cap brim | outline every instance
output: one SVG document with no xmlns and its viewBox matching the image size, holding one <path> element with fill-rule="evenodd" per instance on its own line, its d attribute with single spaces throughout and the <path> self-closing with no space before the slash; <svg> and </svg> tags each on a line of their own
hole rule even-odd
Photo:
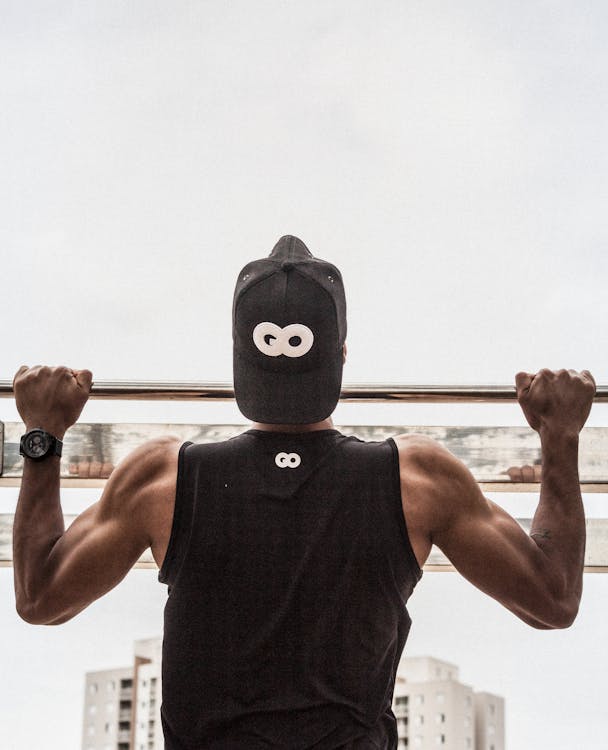
<svg viewBox="0 0 608 750">
<path fill-rule="evenodd" d="M 325 362 L 322 368 L 318 368 L 299 373 L 276 372 L 254 366 L 250 360 L 235 351 L 233 357 L 234 387 L 237 404 L 244 416 L 253 421 L 272 424 L 310 424 L 324 420 L 332 414 L 339 400 L 341 390 L 343 363 L 341 350 L 333 362 Z"/>
</svg>

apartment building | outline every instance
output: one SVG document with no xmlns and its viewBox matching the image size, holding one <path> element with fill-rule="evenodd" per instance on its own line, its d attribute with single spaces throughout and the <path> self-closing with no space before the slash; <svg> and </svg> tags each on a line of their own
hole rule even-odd
<svg viewBox="0 0 608 750">
<path fill-rule="evenodd" d="M 122 668 L 87 673 L 85 679 L 85 693 L 82 744 L 82 750 L 162 750 L 164 743 L 160 718 L 161 690 L 161 638 L 135 641 L 133 665 Z"/>
<path fill-rule="evenodd" d="M 472 687 L 459 682 L 459 670 L 457 666 L 431 657 L 402 658 L 398 672 L 395 688 L 393 707 L 397 719 L 400 749 L 431 750 L 504 750 L 504 698 L 485 692 L 475 693 Z"/>
</svg>

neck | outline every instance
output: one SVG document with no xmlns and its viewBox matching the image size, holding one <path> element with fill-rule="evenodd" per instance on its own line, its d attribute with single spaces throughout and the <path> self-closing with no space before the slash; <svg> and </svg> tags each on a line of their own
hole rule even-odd
<svg viewBox="0 0 608 750">
<path fill-rule="evenodd" d="M 271 431 L 291 433 L 300 433 L 334 429 L 333 419 L 329 417 L 322 421 L 308 424 L 301 424 L 297 425 L 291 424 L 275 424 L 256 422 L 252 422 L 252 429 L 267 431 Z"/>
</svg>

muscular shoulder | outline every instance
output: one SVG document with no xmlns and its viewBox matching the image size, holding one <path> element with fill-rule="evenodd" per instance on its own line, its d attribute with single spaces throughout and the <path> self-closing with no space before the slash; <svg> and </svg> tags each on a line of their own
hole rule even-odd
<svg viewBox="0 0 608 750">
<path fill-rule="evenodd" d="M 400 466 L 421 480 L 428 479 L 436 486 L 457 481 L 462 478 L 462 469 L 466 470 L 461 461 L 437 441 L 419 434 L 398 435 L 395 439 L 399 454 Z"/>
<path fill-rule="evenodd" d="M 133 511 L 138 503 L 149 501 L 165 487 L 174 487 L 177 473 L 177 461 L 181 440 L 173 435 L 149 440 L 134 450 L 118 464 L 110 476 L 102 497 L 102 503 L 108 512 L 113 512 L 119 509 L 123 512 L 126 510 Z"/>
<path fill-rule="evenodd" d="M 468 505 L 479 502 L 481 493 L 475 480 L 465 465 L 440 443 L 425 436 L 414 434 L 412 435 L 399 435 L 395 439 L 399 454 L 400 475 L 404 512 L 413 517 L 413 522 L 432 535 L 449 525 L 455 516 L 466 511 Z"/>
</svg>

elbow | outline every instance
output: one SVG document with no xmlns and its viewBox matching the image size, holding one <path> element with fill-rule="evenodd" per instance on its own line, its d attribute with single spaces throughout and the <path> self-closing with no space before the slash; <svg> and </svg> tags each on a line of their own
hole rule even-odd
<svg viewBox="0 0 608 750">
<path fill-rule="evenodd" d="M 17 613 L 22 620 L 27 623 L 33 625 L 58 625 L 71 619 L 72 615 L 61 617 L 52 617 L 32 602 L 17 602 L 16 609 Z"/>
<path fill-rule="evenodd" d="M 580 601 L 578 598 L 573 597 L 567 600 L 555 602 L 550 611 L 544 614 L 542 618 L 531 624 L 538 629 L 567 629 L 573 624 L 578 614 Z"/>
<path fill-rule="evenodd" d="M 16 611 L 20 618 L 26 623 L 36 625 L 44 624 L 36 610 L 36 609 L 32 602 L 20 602 L 18 601 L 16 605 Z"/>
<path fill-rule="evenodd" d="M 573 624 L 578 614 L 579 608 L 579 602 L 568 603 L 568 604 L 561 607 L 559 613 L 554 620 L 553 629 L 567 629 Z"/>
</svg>

